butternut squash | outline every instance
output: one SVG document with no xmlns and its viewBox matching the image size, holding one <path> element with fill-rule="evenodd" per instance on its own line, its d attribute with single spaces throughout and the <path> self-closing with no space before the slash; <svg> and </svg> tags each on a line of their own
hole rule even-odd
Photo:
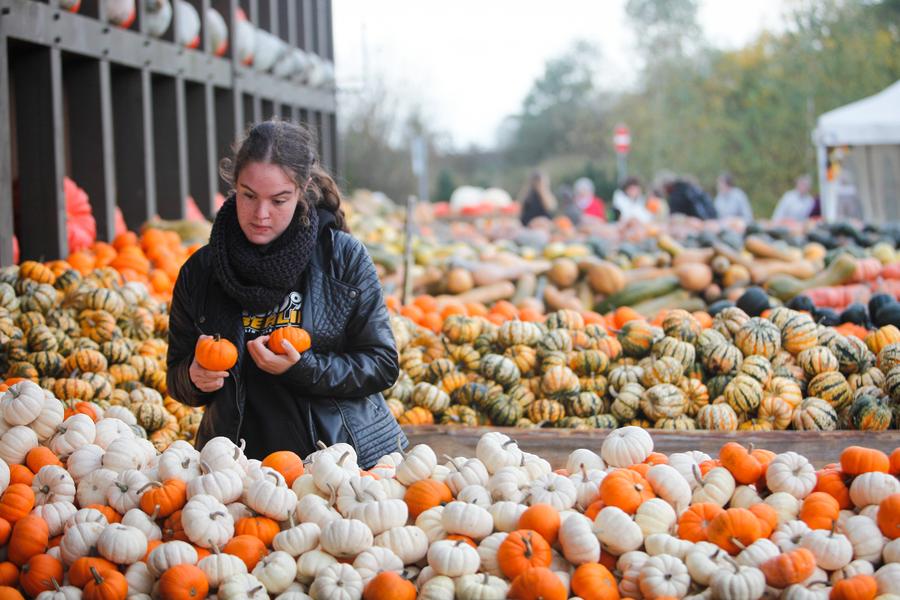
<svg viewBox="0 0 900 600">
<path fill-rule="evenodd" d="M 702 291 L 712 283 L 713 277 L 711 268 L 707 264 L 693 263 L 681 264 L 675 268 L 675 272 L 683 289 L 694 292 L 698 292 Z"/>
<path fill-rule="evenodd" d="M 464 293 L 454 296 L 438 296 L 437 301 L 455 300 L 465 303 L 480 303 L 488 305 L 501 300 L 509 299 L 515 294 L 516 288 L 512 282 L 508 281 L 503 281 L 492 284 L 476 287 Z"/>
<path fill-rule="evenodd" d="M 564 309 L 579 311 L 584 309 L 579 299 L 573 295 L 565 294 L 553 285 L 548 284 L 544 290 L 544 300 L 548 311 L 556 311 Z"/>
<path fill-rule="evenodd" d="M 680 279 L 674 275 L 668 275 L 645 281 L 639 281 L 630 283 L 621 291 L 608 297 L 597 305 L 597 312 L 604 313 L 621 306 L 629 306 L 670 293 L 680 288 Z"/>
<path fill-rule="evenodd" d="M 756 235 L 746 236 L 744 241 L 745 249 L 758 258 L 765 258 L 776 259 L 788 262 L 799 260 L 802 256 L 802 251 L 796 248 L 786 247 L 776 244 Z"/>
<path fill-rule="evenodd" d="M 587 281 L 595 292 L 606 295 L 614 294 L 625 288 L 627 282 L 625 273 L 617 266 L 607 261 L 601 261 L 599 260 L 595 262 L 583 263 Z"/>
<path fill-rule="evenodd" d="M 673 265 L 678 266 L 682 264 L 699 263 L 708 264 L 712 260 L 716 253 L 712 248 L 690 248 L 692 249 L 687 249 L 675 256 L 672 261 Z"/>
<path fill-rule="evenodd" d="M 780 274 L 789 275 L 801 279 L 807 279 L 814 276 L 821 268 L 811 260 L 800 260 L 789 262 L 778 260 L 761 260 L 755 262 L 750 268 L 750 273 L 752 282 L 758 284 L 764 283 L 775 275 Z"/>
<path fill-rule="evenodd" d="M 848 254 L 842 254 L 835 259 L 825 270 L 806 280 L 800 280 L 789 275 L 775 275 L 767 282 L 766 287 L 770 294 L 783 301 L 787 301 L 809 289 L 820 287 L 843 285 L 851 280 L 856 270 L 856 259 Z"/>
<path fill-rule="evenodd" d="M 683 309 L 689 312 L 706 309 L 706 304 L 701 298 L 694 296 L 689 292 L 685 290 L 676 290 L 667 294 L 632 305 L 633 309 L 646 317 L 651 318 L 661 311 L 664 310 Z"/>
</svg>

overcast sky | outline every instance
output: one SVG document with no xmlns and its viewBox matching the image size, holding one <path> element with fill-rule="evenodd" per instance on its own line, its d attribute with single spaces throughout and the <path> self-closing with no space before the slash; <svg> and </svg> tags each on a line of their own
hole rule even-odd
<svg viewBox="0 0 900 600">
<path fill-rule="evenodd" d="M 533 81 L 542 74 L 545 61 L 564 52 L 577 39 L 586 39 L 598 45 L 603 55 L 598 84 L 607 89 L 619 89 L 633 83 L 633 74 L 637 66 L 633 35 L 626 25 L 625 0 L 456 0 L 447 3 L 430 0 L 334 0 L 333 11 L 337 79 L 345 101 L 368 80 L 384 79 L 389 89 L 401 92 L 405 101 L 421 104 L 437 129 L 447 132 L 457 148 L 469 144 L 492 145 L 503 117 L 516 112 Z M 701 0 L 700 22 L 708 39 L 718 47 L 735 48 L 747 42 L 765 28 L 779 29 L 786 0 Z"/>
</svg>

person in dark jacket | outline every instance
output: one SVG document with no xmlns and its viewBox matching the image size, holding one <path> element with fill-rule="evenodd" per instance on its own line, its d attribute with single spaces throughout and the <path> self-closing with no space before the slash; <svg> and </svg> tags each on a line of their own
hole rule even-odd
<svg viewBox="0 0 900 600">
<path fill-rule="evenodd" d="M 535 170 L 530 176 L 527 184 L 520 194 L 519 201 L 521 205 L 520 219 L 523 225 L 528 226 L 531 221 L 539 217 L 550 219 L 557 208 L 557 201 L 550 189 L 549 177 L 541 171 Z"/>
<path fill-rule="evenodd" d="M 362 243 L 348 233 L 338 188 L 332 178 L 318 164 L 311 135 L 303 127 L 283 121 L 267 121 L 253 126 L 232 159 L 223 160 L 220 171 L 235 190 L 217 213 L 208 244 L 192 255 L 179 272 L 171 302 L 167 382 L 170 395 L 188 405 L 206 407 L 196 440 L 198 448 L 214 437 L 224 436 L 239 444 L 243 439 L 247 457 L 260 459 L 277 450 L 292 450 L 304 458 L 320 444 L 349 443 L 356 449 L 360 466 L 366 469 L 407 441 L 380 393 L 394 383 L 399 373 L 398 355 L 375 266 Z M 197 363 L 193 350 L 199 338 L 219 334 L 238 347 L 238 363 L 226 372 L 206 370 Z M 285 354 L 276 354 L 266 346 L 271 333 L 279 327 L 303 327 L 311 337 L 311 348 L 301 353 L 284 341 Z"/>
<path fill-rule="evenodd" d="M 679 179 L 668 184 L 666 191 L 670 214 L 679 213 L 705 220 L 717 218 L 716 210 L 708 195 L 697 185 L 685 180 Z"/>
</svg>

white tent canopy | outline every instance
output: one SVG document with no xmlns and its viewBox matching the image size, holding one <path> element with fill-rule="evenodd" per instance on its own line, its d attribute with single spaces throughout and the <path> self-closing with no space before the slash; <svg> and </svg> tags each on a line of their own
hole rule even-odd
<svg viewBox="0 0 900 600">
<path fill-rule="evenodd" d="M 830 220 L 854 217 L 870 222 L 900 221 L 900 80 L 879 93 L 828 112 L 819 117 L 813 140 L 818 149 L 819 177 L 822 200 L 823 215 Z M 830 153 L 832 160 L 840 159 L 839 175 L 830 181 L 827 174 Z"/>
</svg>

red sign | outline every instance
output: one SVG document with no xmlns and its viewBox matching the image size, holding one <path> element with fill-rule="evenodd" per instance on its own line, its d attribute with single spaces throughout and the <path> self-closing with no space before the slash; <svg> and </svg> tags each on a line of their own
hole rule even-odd
<svg viewBox="0 0 900 600">
<path fill-rule="evenodd" d="M 626 154 L 630 151 L 631 138 L 629 129 L 624 125 L 620 125 L 615 128 L 613 141 L 614 141 L 615 152 L 622 154 Z"/>
</svg>

